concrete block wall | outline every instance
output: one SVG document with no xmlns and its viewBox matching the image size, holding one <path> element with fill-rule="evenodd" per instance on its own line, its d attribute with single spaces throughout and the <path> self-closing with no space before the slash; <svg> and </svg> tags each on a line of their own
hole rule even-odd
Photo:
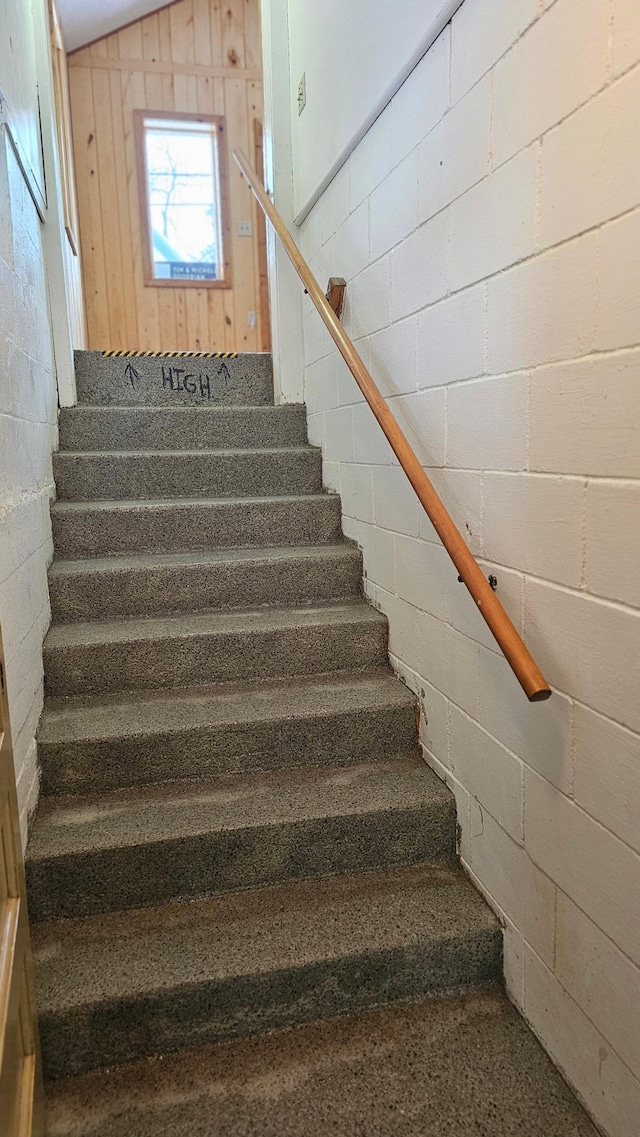
<svg viewBox="0 0 640 1137">
<path fill-rule="evenodd" d="M 53 552 L 48 506 L 53 492 L 51 453 L 57 439 L 57 398 L 52 355 L 41 224 L 6 133 L 0 127 L 0 617 L 3 632 L 22 835 L 26 845 L 28 818 L 35 808 L 38 792 L 35 733 L 42 706 L 43 690 L 42 641 L 50 620 L 46 569 Z"/>
<path fill-rule="evenodd" d="M 301 300 L 310 441 L 323 446 L 325 483 L 342 493 L 346 532 L 364 548 L 368 595 L 388 614 L 394 664 L 422 700 L 422 740 L 427 759 L 457 794 L 463 863 L 505 921 L 508 991 L 601 1126 L 611 1137 L 637 1137 L 640 1114 L 640 398 L 640 14 L 636 0 L 467 0 L 351 156 L 300 228 L 300 243 L 321 283 L 334 274 L 348 278 L 345 323 L 474 552 L 498 581 L 498 594 L 555 689 L 551 702 L 529 706 L 480 618 L 306 296 Z"/>
</svg>

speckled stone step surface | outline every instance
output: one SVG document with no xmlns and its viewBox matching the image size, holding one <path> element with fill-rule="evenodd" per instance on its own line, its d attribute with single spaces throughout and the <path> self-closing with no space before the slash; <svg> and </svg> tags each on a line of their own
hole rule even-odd
<svg viewBox="0 0 640 1137">
<path fill-rule="evenodd" d="M 303 408 L 273 406 L 270 356 L 239 356 L 236 360 L 156 356 L 116 358 L 89 351 L 76 356 L 80 406 L 61 412 L 61 452 L 54 458 L 58 498 L 51 511 L 55 559 L 49 575 L 54 621 L 44 645 L 46 704 L 38 736 L 43 793 L 26 857 L 45 1074 L 50 1078 L 361 1009 L 485 983 L 500 973 L 501 934 L 498 922 L 455 864 L 455 799 L 418 756 L 417 698 L 388 672 L 387 620 L 362 598 L 360 552 L 342 539 L 340 497 L 321 492 L 320 453 L 307 444 Z"/>
<path fill-rule="evenodd" d="M 127 553 L 193 551 L 227 547 L 263 547 L 267 538 L 270 544 L 285 546 L 333 544 L 342 538 L 340 498 L 331 494 L 306 494 L 271 497 L 212 499 L 177 498 L 166 500 L 99 502 L 57 502 L 50 508 L 55 552 L 58 556 L 72 558 Z"/>
<path fill-rule="evenodd" d="M 273 404 L 271 355 L 267 353 L 239 353 L 235 357 L 213 358 L 160 357 L 160 353 L 143 357 L 104 357 L 101 351 L 76 351 L 75 356 L 75 369 L 78 399 L 82 405 L 154 406 L 189 406 L 203 408 L 219 404 L 248 406 Z"/>
<path fill-rule="evenodd" d="M 479 990 L 370 1011 L 217 1044 L 48 1084 L 48 1137 L 272 1137 L 525 1137 L 597 1137 L 596 1130 L 518 1013 L 497 986 L 491 984 Z"/>
<path fill-rule="evenodd" d="M 346 543 L 335 545 L 291 548 L 237 549 L 213 549 L 190 553 L 136 554 L 87 559 L 54 561 L 49 571 L 49 588 L 53 621 L 66 622 L 140 615 L 161 615 L 228 608 L 256 607 L 269 604 L 316 603 L 356 596 L 362 591 L 362 560 L 360 551 Z"/>
<path fill-rule="evenodd" d="M 41 792 L 45 795 L 91 793 L 162 782 L 315 765 L 329 768 L 417 753 L 416 696 L 383 669 L 377 672 L 336 674 L 272 681 L 251 681 L 193 689 L 142 691 L 47 700 L 38 735 L 38 751 L 41 768 Z"/>
<path fill-rule="evenodd" d="M 67 451 L 179 450 L 301 446 L 307 441 L 306 424 L 306 409 L 302 403 L 276 406 L 123 407 L 81 406 L 61 408 L 59 418 L 60 450 Z"/>
<path fill-rule="evenodd" d="M 360 599 L 314 607 L 268 608 L 77 623 L 52 626 L 44 641 L 45 687 L 49 694 L 73 694 L 221 682 L 252 678 L 261 679 L 336 671 L 367 670 L 387 663 L 387 618 Z"/>
<path fill-rule="evenodd" d="M 157 499 L 176 497 L 208 498 L 223 497 L 250 497 L 297 493 L 317 493 L 321 491 L 321 455 L 319 450 L 306 446 L 275 449 L 204 450 L 92 452 L 60 452 L 54 455 L 53 463 L 58 499 L 75 501 Z"/>
<path fill-rule="evenodd" d="M 455 853 L 455 803 L 450 793 L 419 757 L 351 766 L 340 770 L 315 767 L 124 790 L 94 798 L 49 799 L 43 806 L 26 861 L 31 920 L 77 917 L 104 911 L 147 906 L 178 899 L 340 873 L 450 860 Z"/>
<path fill-rule="evenodd" d="M 295 883 L 192 902 L 71 921 L 57 921 L 33 927 L 44 1068 L 48 1077 L 59 1077 L 152 1054 L 330 1016 L 363 1007 L 444 991 L 496 979 L 501 966 L 501 935 L 496 919 L 457 868 L 429 866 Z"/>
</svg>

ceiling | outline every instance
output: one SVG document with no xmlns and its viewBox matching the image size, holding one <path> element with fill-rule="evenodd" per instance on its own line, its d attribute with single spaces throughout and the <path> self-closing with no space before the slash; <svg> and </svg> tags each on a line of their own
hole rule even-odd
<svg viewBox="0 0 640 1137">
<path fill-rule="evenodd" d="M 166 6 L 168 0 L 58 0 L 59 13 L 67 51 L 72 51 L 160 8 Z"/>
</svg>

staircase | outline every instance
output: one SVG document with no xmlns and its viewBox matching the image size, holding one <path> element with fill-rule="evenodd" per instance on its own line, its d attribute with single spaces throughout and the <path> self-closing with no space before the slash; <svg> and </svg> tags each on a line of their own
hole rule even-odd
<svg viewBox="0 0 640 1137">
<path fill-rule="evenodd" d="M 39 735 L 42 795 L 26 863 L 37 975 L 44 1072 L 50 1081 L 153 1056 L 444 992 L 470 990 L 500 975 L 502 938 L 496 920 L 456 865 L 454 799 L 418 755 L 415 698 L 388 670 L 386 621 L 361 595 L 361 553 L 341 537 L 339 497 L 321 492 L 321 453 L 307 444 L 303 406 L 273 406 L 269 356 L 247 355 L 231 359 L 121 359 L 88 352 L 77 354 L 78 407 L 62 411 L 55 471 L 58 499 L 52 509 L 55 558 L 49 574 L 53 624 L 44 644 L 46 703 Z"/>
</svg>

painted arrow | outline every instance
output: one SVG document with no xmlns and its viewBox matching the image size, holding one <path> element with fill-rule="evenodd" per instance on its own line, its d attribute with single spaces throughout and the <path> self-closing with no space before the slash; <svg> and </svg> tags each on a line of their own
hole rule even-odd
<svg viewBox="0 0 640 1137">
<path fill-rule="evenodd" d="M 140 374 L 131 363 L 128 363 L 124 372 L 124 379 L 130 381 L 132 388 L 135 389 L 136 383 L 141 377 Z"/>
</svg>

